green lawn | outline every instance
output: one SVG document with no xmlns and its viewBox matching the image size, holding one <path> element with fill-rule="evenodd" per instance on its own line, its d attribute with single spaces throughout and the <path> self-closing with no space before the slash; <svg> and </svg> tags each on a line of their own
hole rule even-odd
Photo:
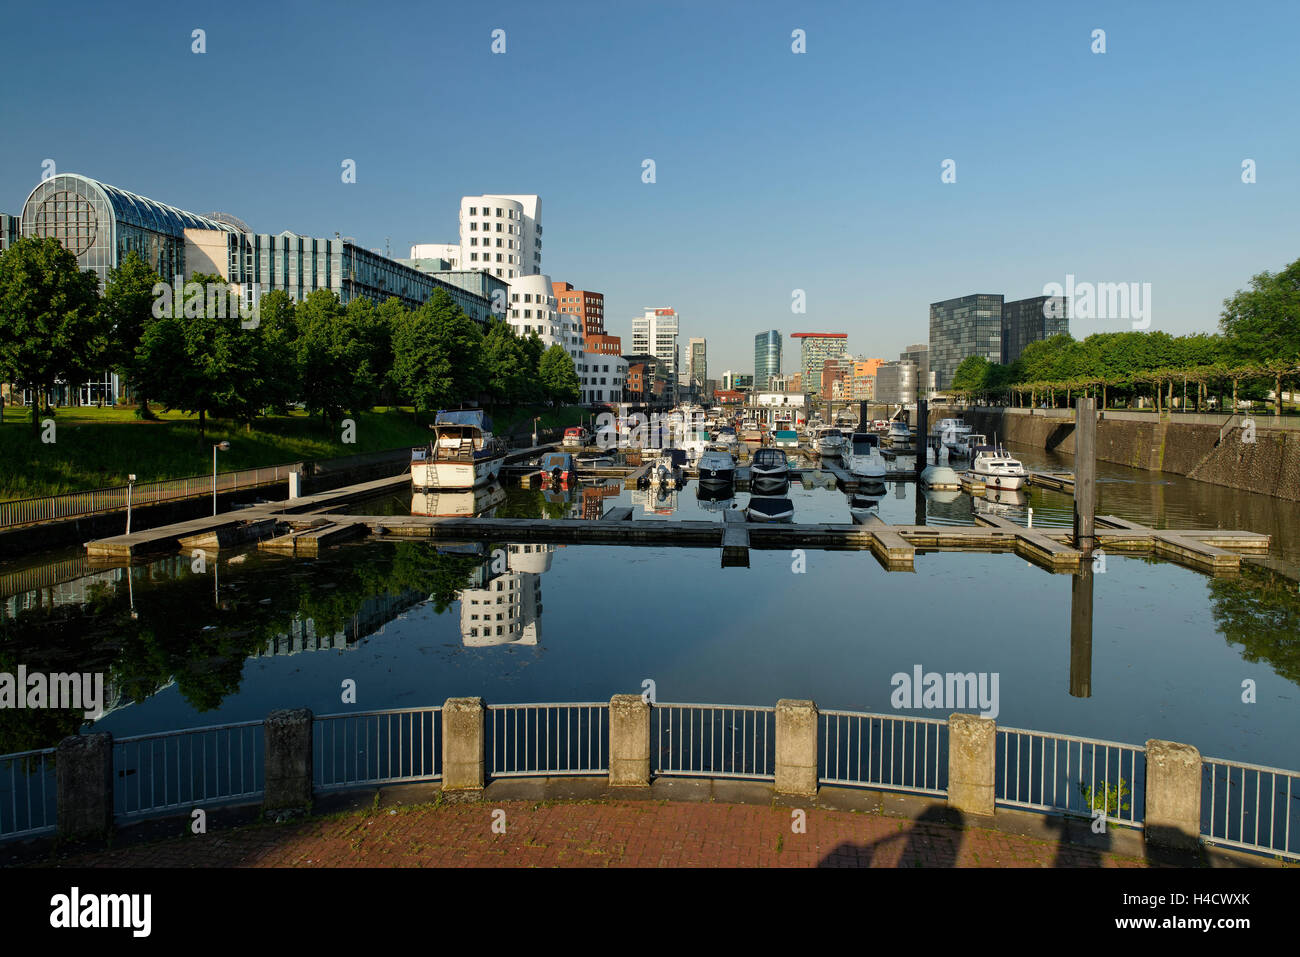
<svg viewBox="0 0 1300 957">
<path fill-rule="evenodd" d="M 139 421 L 131 408 L 59 408 L 55 413 L 55 441 L 50 445 L 32 437 L 27 409 L 6 409 L 0 432 L 0 501 L 123 485 L 131 472 L 142 482 L 204 474 L 212 468 L 212 444 L 227 439 L 231 450 L 219 453 L 218 467 L 222 471 L 375 452 L 423 443 L 428 440 L 427 417 L 416 423 L 409 409 L 377 409 L 356 417 L 355 443 L 343 444 L 340 430 L 326 431 L 320 420 L 301 413 L 260 419 L 251 431 L 226 420 L 209 420 L 206 438 L 200 443 L 196 416 L 159 412 L 160 422 Z M 531 418 L 540 412 L 544 428 L 580 422 L 585 410 L 573 408 L 540 411 L 517 407 L 493 415 L 496 434 L 512 431 L 513 424 L 531 431 Z"/>
</svg>

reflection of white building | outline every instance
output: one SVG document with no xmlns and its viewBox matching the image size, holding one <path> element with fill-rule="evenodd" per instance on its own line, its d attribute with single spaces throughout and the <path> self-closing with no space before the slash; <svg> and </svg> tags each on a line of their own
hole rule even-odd
<svg viewBox="0 0 1300 957">
<path fill-rule="evenodd" d="M 511 544 L 506 555 L 507 570 L 488 581 L 485 588 L 463 590 L 460 597 L 461 628 L 462 640 L 466 647 L 482 647 L 502 645 L 537 645 L 540 639 L 541 593 L 541 576 L 550 569 L 555 546 L 547 544 Z M 489 559 L 490 566 L 498 560 L 495 552 Z"/>
</svg>

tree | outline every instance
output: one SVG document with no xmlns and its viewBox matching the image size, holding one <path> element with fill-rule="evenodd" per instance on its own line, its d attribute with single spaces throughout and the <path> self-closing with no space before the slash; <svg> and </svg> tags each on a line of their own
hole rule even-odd
<svg viewBox="0 0 1300 957">
<path fill-rule="evenodd" d="M 483 362 L 483 335 L 477 323 L 465 315 L 444 290 L 440 290 L 419 309 L 405 315 L 393 336 L 393 377 L 399 387 L 418 410 L 432 410 L 475 399 L 484 389 Z"/>
<path fill-rule="evenodd" d="M 295 343 L 302 400 L 309 414 L 319 414 L 326 423 L 333 425 L 341 420 L 345 411 L 357 412 L 372 405 L 379 389 L 378 378 L 372 368 L 372 350 L 363 337 L 375 322 L 373 305 L 365 298 L 354 300 L 345 311 L 334 292 L 327 289 L 316 289 L 298 306 L 296 318 L 298 337 Z"/>
<path fill-rule="evenodd" d="M 1227 351 L 1239 362 L 1259 365 L 1274 377 L 1275 399 L 1275 415 L 1281 415 L 1284 375 L 1300 367 L 1300 259 L 1275 274 L 1265 271 L 1253 277 L 1250 290 L 1240 291 L 1225 301 L 1220 321 Z"/>
<path fill-rule="evenodd" d="M 119 266 L 110 270 L 101 302 L 101 309 L 108 331 L 108 360 L 116 373 L 131 385 L 139 404 L 140 418 L 154 418 L 148 407 L 148 396 L 140 391 L 138 383 L 139 371 L 136 365 L 136 350 L 142 341 L 145 329 L 153 319 L 154 287 L 164 280 L 143 261 L 136 250 L 131 250 Z"/>
<path fill-rule="evenodd" d="M 539 379 L 546 396 L 554 404 L 575 403 L 581 398 L 581 387 L 572 358 L 562 346 L 557 343 L 545 351 L 539 363 Z"/>
<path fill-rule="evenodd" d="M 985 387 L 991 364 L 987 358 L 977 355 L 971 355 L 962 360 L 955 371 L 953 377 L 951 387 L 954 391 L 971 392 L 981 392 Z"/>
<path fill-rule="evenodd" d="M 493 320 L 483 338 L 483 355 L 488 391 L 494 402 L 501 403 L 525 401 L 532 386 L 533 371 L 531 365 L 529 352 L 507 323 Z"/>
<path fill-rule="evenodd" d="M 98 278 L 93 270 L 80 270 L 76 257 L 53 238 L 22 237 L 0 256 L 0 377 L 26 386 L 33 394 L 31 431 L 34 439 L 39 433 L 38 409 L 48 391 L 60 378 L 70 383 L 85 378 L 106 353 L 108 341 L 106 321 L 99 308 Z"/>
</svg>

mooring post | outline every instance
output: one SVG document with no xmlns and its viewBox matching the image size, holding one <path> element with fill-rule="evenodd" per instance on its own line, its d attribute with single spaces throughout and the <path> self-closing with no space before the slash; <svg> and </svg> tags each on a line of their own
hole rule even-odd
<svg viewBox="0 0 1300 957">
<path fill-rule="evenodd" d="M 1084 559 L 1072 580 L 1071 609 L 1071 643 L 1069 685 L 1069 695 L 1080 698 L 1091 698 L 1091 677 L 1094 593 L 1094 572 L 1092 562 Z"/>
<path fill-rule="evenodd" d="M 1081 398 L 1076 400 L 1074 511 L 1073 527 L 1075 547 L 1089 555 L 1095 544 L 1094 520 L 1096 503 L 1096 419 L 1095 398 Z"/>
<path fill-rule="evenodd" d="M 930 445 L 928 431 L 928 400 L 918 398 L 917 403 L 918 412 L 917 419 L 917 451 L 916 480 L 913 488 L 915 496 L 915 525 L 920 526 L 925 525 L 925 499 L 920 484 L 920 474 L 928 465 L 928 457 Z M 936 450 L 935 465 L 939 464 L 939 456 Z"/>
</svg>

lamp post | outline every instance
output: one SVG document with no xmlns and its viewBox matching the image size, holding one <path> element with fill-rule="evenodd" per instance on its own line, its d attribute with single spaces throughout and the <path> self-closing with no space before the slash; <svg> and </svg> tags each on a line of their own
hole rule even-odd
<svg viewBox="0 0 1300 957">
<path fill-rule="evenodd" d="M 222 441 L 213 445 L 213 515 L 217 516 L 217 455 L 218 451 L 228 451 L 230 447 L 229 441 Z"/>
<path fill-rule="evenodd" d="M 128 497 L 127 502 L 128 510 L 126 526 L 126 533 L 128 536 L 131 532 L 132 516 L 132 495 L 133 485 L 136 480 L 136 475 L 133 473 L 128 475 Z"/>
</svg>

